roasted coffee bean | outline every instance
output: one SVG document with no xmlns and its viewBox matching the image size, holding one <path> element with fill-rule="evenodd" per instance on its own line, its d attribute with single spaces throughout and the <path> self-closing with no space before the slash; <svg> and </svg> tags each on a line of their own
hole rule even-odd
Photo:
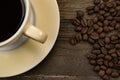
<svg viewBox="0 0 120 80">
<path fill-rule="evenodd" d="M 115 27 L 117 23 L 115 20 L 113 21 L 109 24 L 113 27 Z"/>
<path fill-rule="evenodd" d="M 116 52 L 119 57 L 120 57 L 120 50 L 117 50 Z"/>
<path fill-rule="evenodd" d="M 112 69 L 110 68 L 109 67 L 106 71 L 106 74 L 109 75 L 112 73 Z"/>
<path fill-rule="evenodd" d="M 76 41 L 79 42 L 82 40 L 82 36 L 81 33 L 76 33 L 75 36 Z"/>
<path fill-rule="evenodd" d="M 107 2 L 106 5 L 108 8 L 112 8 L 113 6 L 112 2 Z"/>
<path fill-rule="evenodd" d="M 97 62 L 98 65 L 103 65 L 104 61 L 103 59 L 98 59 Z"/>
<path fill-rule="evenodd" d="M 87 34 L 90 34 L 94 32 L 94 28 L 93 27 L 89 27 L 88 30 Z"/>
<path fill-rule="evenodd" d="M 100 15 L 104 15 L 105 13 L 105 11 L 104 10 L 100 10 L 99 13 Z"/>
<path fill-rule="evenodd" d="M 88 6 L 86 9 L 87 11 L 94 10 L 94 6 Z"/>
<path fill-rule="evenodd" d="M 108 20 L 104 20 L 104 26 L 108 26 L 109 24 Z"/>
<path fill-rule="evenodd" d="M 120 30 L 120 24 L 118 22 L 115 26 L 115 28 L 116 30 Z"/>
<path fill-rule="evenodd" d="M 107 75 L 105 75 L 101 78 L 104 80 L 110 80 L 110 77 Z"/>
<path fill-rule="evenodd" d="M 97 55 L 102 53 L 101 52 L 100 50 L 99 50 L 93 50 L 92 53 Z"/>
<path fill-rule="evenodd" d="M 110 12 L 109 14 L 108 12 L 104 14 L 104 17 L 109 17 L 110 16 Z"/>
<path fill-rule="evenodd" d="M 94 4 L 97 5 L 101 3 L 101 0 L 94 0 Z"/>
<path fill-rule="evenodd" d="M 99 12 L 100 9 L 99 6 L 96 5 L 94 9 L 95 12 Z"/>
<path fill-rule="evenodd" d="M 114 17 L 114 19 L 115 21 L 120 22 L 120 17 Z"/>
<path fill-rule="evenodd" d="M 89 43 L 94 44 L 95 42 L 96 41 L 91 38 L 88 39 Z"/>
<path fill-rule="evenodd" d="M 108 64 L 110 68 L 111 66 L 111 69 L 114 65 L 113 62 L 109 62 Z"/>
<path fill-rule="evenodd" d="M 104 70 L 100 70 L 98 74 L 99 76 L 103 77 L 105 75 L 105 71 Z"/>
<path fill-rule="evenodd" d="M 81 21 L 81 25 L 84 27 L 87 27 L 87 19 L 85 18 L 84 17 Z"/>
<path fill-rule="evenodd" d="M 89 59 L 94 59 L 95 60 L 97 56 L 94 54 L 90 54 L 86 57 Z"/>
<path fill-rule="evenodd" d="M 119 77 L 119 72 L 115 71 L 113 71 L 111 75 L 114 79 L 115 78 Z"/>
<path fill-rule="evenodd" d="M 98 17 L 96 15 L 93 19 L 93 22 L 96 23 L 98 22 Z"/>
<path fill-rule="evenodd" d="M 99 6 L 101 10 L 104 10 L 105 6 L 105 3 L 101 3 L 100 6 Z"/>
<path fill-rule="evenodd" d="M 93 23 L 94 24 L 92 19 L 88 19 L 87 23 L 88 25 L 88 27 L 93 27 Z"/>
<path fill-rule="evenodd" d="M 99 34 L 95 32 L 93 32 L 90 36 L 91 38 L 95 40 L 99 39 Z"/>
<path fill-rule="evenodd" d="M 88 35 L 86 34 L 83 35 L 83 40 L 87 41 L 88 39 Z"/>
<path fill-rule="evenodd" d="M 111 40 L 117 40 L 118 38 L 118 36 L 116 35 L 112 35 L 111 38 Z"/>
<path fill-rule="evenodd" d="M 99 67 L 98 65 L 94 67 L 94 71 L 98 72 L 99 70 L 100 72 L 100 65 Z"/>
<path fill-rule="evenodd" d="M 107 68 L 107 67 L 103 65 L 99 67 L 101 68 L 99 69 L 106 70 Z"/>
<path fill-rule="evenodd" d="M 110 55 L 107 55 L 106 54 L 105 59 L 109 61 L 113 59 L 112 58 Z"/>
<path fill-rule="evenodd" d="M 113 48 L 112 44 L 106 44 L 105 46 L 106 50 L 107 48 L 108 50 Z"/>
<path fill-rule="evenodd" d="M 110 42 L 114 44 L 120 43 L 119 42 L 120 40 L 116 39 L 118 40 L 114 40 Z"/>
<path fill-rule="evenodd" d="M 98 33 L 102 33 L 103 32 L 103 28 L 101 27 L 100 26 L 97 30 Z"/>
<path fill-rule="evenodd" d="M 119 60 L 119 64 L 115 64 L 114 68 L 118 70 L 120 70 L 120 62 Z"/>
<path fill-rule="evenodd" d="M 77 43 L 76 39 L 73 37 L 71 38 L 70 39 L 70 44 L 72 45 L 76 45 Z"/>
<path fill-rule="evenodd" d="M 106 37 L 106 33 L 104 32 L 103 32 L 100 34 L 100 38 L 105 38 Z"/>
<path fill-rule="evenodd" d="M 106 48 L 104 47 L 102 47 L 101 50 L 102 53 L 106 55 L 108 52 Z"/>
<path fill-rule="evenodd" d="M 114 13 L 115 11 L 114 7 L 113 9 L 112 7 L 110 10 L 110 13 Z"/>
<path fill-rule="evenodd" d="M 82 28 L 83 27 L 78 26 L 80 27 L 75 27 L 75 32 L 80 32 Z"/>
<path fill-rule="evenodd" d="M 120 44 L 116 44 L 115 47 L 115 48 L 120 49 Z"/>
<path fill-rule="evenodd" d="M 117 52 L 116 51 L 115 47 L 114 49 L 111 49 L 107 52 L 110 54 Z"/>
<path fill-rule="evenodd" d="M 110 38 L 109 37 L 105 37 L 105 43 L 108 44 L 110 43 Z"/>
<path fill-rule="evenodd" d="M 96 65 L 96 61 L 95 60 L 91 60 L 88 62 L 92 65 Z"/>
<path fill-rule="evenodd" d="M 112 53 L 111 55 L 113 58 L 117 58 L 117 54 L 116 53 Z"/>
<path fill-rule="evenodd" d="M 72 23 L 74 24 L 72 25 L 79 26 L 80 25 L 80 21 L 79 20 L 75 18 L 75 20 L 74 18 Z"/>
<path fill-rule="evenodd" d="M 94 49 L 100 49 L 101 48 L 99 44 L 97 43 L 96 42 L 93 46 Z"/>
<path fill-rule="evenodd" d="M 113 58 L 113 63 L 116 64 L 118 63 L 118 59 L 117 58 Z"/>
<path fill-rule="evenodd" d="M 109 26 L 105 26 L 104 28 L 104 32 L 109 32 L 110 31 L 108 27 Z"/>
<path fill-rule="evenodd" d="M 82 18 L 84 17 L 84 12 L 80 10 L 78 11 L 77 12 L 77 17 Z"/>
<path fill-rule="evenodd" d="M 103 39 L 99 39 L 98 42 L 100 46 L 105 46 L 104 40 Z"/>
<path fill-rule="evenodd" d="M 97 57 L 98 59 L 103 58 L 104 58 L 105 55 L 104 54 L 101 54 L 97 55 Z"/>
<path fill-rule="evenodd" d="M 107 27 L 109 28 L 109 31 L 113 31 L 114 29 L 115 28 L 111 26 Z"/>
<path fill-rule="evenodd" d="M 88 10 L 88 15 L 93 15 L 94 14 L 94 10 L 90 10 L 89 12 Z"/>
<path fill-rule="evenodd" d="M 104 65 L 108 67 L 109 65 L 109 61 L 108 60 L 104 60 Z"/>
<path fill-rule="evenodd" d="M 82 34 L 86 34 L 88 30 L 88 27 L 83 27 L 81 31 Z"/>
<path fill-rule="evenodd" d="M 93 25 L 94 29 L 98 29 L 100 26 L 97 24 L 95 24 Z"/>
<path fill-rule="evenodd" d="M 104 24 L 102 22 L 99 22 L 97 23 L 101 28 Z"/>
<path fill-rule="evenodd" d="M 98 15 L 98 18 L 100 21 L 104 21 L 104 16 L 100 15 Z"/>
<path fill-rule="evenodd" d="M 106 19 L 107 20 L 111 21 L 113 18 L 112 16 L 107 16 Z"/>
</svg>

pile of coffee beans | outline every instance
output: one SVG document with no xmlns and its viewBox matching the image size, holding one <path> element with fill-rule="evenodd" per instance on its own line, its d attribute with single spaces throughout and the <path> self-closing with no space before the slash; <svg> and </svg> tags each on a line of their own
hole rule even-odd
<svg viewBox="0 0 120 80">
<path fill-rule="evenodd" d="M 94 68 L 93 70 L 98 73 L 99 76 L 104 80 L 110 80 L 110 77 L 116 78 L 120 76 L 120 0 L 111 0 L 113 1 L 105 0 L 93 0 L 93 6 L 88 6 L 86 9 L 86 11 L 89 16 L 94 16 L 90 19 L 87 19 L 85 16 L 84 12 L 80 10 L 78 12 L 77 10 L 77 15 L 75 19 L 73 19 L 73 24 L 75 27 L 75 35 L 71 38 L 70 39 L 70 43 L 71 45 L 75 45 L 79 43 L 81 42 L 79 41 L 88 41 L 93 47 L 93 48 L 89 55 L 88 53 L 87 59 L 88 58 L 90 64 L 94 66 Z"/>
</svg>

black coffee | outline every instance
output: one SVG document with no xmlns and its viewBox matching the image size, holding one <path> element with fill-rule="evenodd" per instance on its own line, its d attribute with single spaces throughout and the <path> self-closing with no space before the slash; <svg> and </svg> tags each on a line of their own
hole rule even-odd
<svg viewBox="0 0 120 80">
<path fill-rule="evenodd" d="M 23 0 L 2 0 L 0 3 L 0 42 L 1 42 L 8 39 L 9 38 L 14 35 L 21 25 L 21 24 L 23 21 L 25 13 L 24 5 Z"/>
</svg>

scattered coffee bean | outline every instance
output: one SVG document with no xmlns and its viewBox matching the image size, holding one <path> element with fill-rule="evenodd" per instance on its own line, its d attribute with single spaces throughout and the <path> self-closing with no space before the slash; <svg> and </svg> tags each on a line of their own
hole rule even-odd
<svg viewBox="0 0 120 80">
<path fill-rule="evenodd" d="M 91 38 L 88 39 L 89 43 L 94 44 L 95 42 L 96 41 Z"/>
<path fill-rule="evenodd" d="M 83 27 L 75 27 L 75 32 L 80 32 L 82 28 Z"/>
<path fill-rule="evenodd" d="M 96 5 L 100 4 L 101 0 L 94 0 L 94 4 Z"/>
<path fill-rule="evenodd" d="M 112 69 L 110 68 L 109 67 L 106 71 L 106 74 L 109 75 L 112 73 Z"/>
<path fill-rule="evenodd" d="M 100 46 L 105 46 L 104 40 L 103 39 L 99 39 L 98 42 Z"/>
<path fill-rule="evenodd" d="M 110 80 L 110 77 L 107 75 L 105 75 L 101 78 L 104 80 Z"/>
<path fill-rule="evenodd" d="M 98 72 L 99 70 L 100 72 L 100 66 L 95 66 L 94 69 L 94 71 Z"/>
<path fill-rule="evenodd" d="M 87 19 L 86 18 L 82 18 L 81 23 L 81 24 L 83 27 L 87 27 Z"/>
<path fill-rule="evenodd" d="M 95 40 L 98 39 L 99 39 L 99 34 L 95 32 L 93 32 L 90 37 Z"/>
<path fill-rule="evenodd" d="M 107 55 L 106 54 L 105 59 L 109 61 L 113 59 L 112 58 L 110 55 Z"/>
<path fill-rule="evenodd" d="M 104 61 L 103 59 L 98 59 L 97 62 L 98 65 L 103 65 Z"/>
<path fill-rule="evenodd" d="M 108 65 L 108 66 L 112 68 L 114 66 L 113 62 L 109 62 Z"/>
<path fill-rule="evenodd" d="M 100 38 L 105 38 L 106 37 L 106 33 L 104 32 L 103 32 L 100 34 Z"/>
<path fill-rule="evenodd" d="M 104 70 L 100 70 L 98 74 L 99 76 L 103 77 L 105 75 L 105 71 Z"/>
<path fill-rule="evenodd" d="M 92 53 L 95 54 L 101 54 L 101 51 L 99 50 L 93 50 Z"/>
<path fill-rule="evenodd" d="M 93 27 L 89 27 L 88 30 L 88 32 L 86 33 L 90 34 L 94 32 L 94 28 Z"/>
<path fill-rule="evenodd" d="M 82 34 L 86 34 L 88 30 L 88 27 L 83 27 L 81 31 Z"/>
<path fill-rule="evenodd" d="M 82 35 L 80 33 L 76 33 L 75 37 L 76 41 L 76 42 L 80 42 L 82 38 Z"/>
<path fill-rule="evenodd" d="M 101 68 L 99 69 L 106 70 L 107 68 L 107 67 L 103 65 L 99 67 Z"/>
<path fill-rule="evenodd" d="M 96 49 L 100 49 L 100 45 L 96 43 L 96 44 L 93 45 L 93 48 Z"/>
<path fill-rule="evenodd" d="M 92 65 L 96 65 L 96 61 L 94 60 L 90 60 L 90 64 Z"/>
<path fill-rule="evenodd" d="M 107 50 L 105 47 L 102 47 L 101 50 L 102 53 L 106 55 L 108 51 Z"/>
<path fill-rule="evenodd" d="M 96 59 L 96 55 L 94 54 L 90 54 L 86 57 L 89 59 Z"/>
<path fill-rule="evenodd" d="M 72 45 L 76 45 L 77 43 L 77 42 L 75 38 L 70 38 L 70 44 Z"/>
<path fill-rule="evenodd" d="M 86 34 L 83 35 L 83 40 L 87 41 L 88 39 L 88 35 Z"/>
<path fill-rule="evenodd" d="M 110 43 L 110 38 L 108 37 L 105 38 L 105 43 L 108 44 Z"/>
<path fill-rule="evenodd" d="M 84 17 L 84 12 L 80 10 L 78 11 L 77 12 L 77 17 L 82 18 Z"/>
<path fill-rule="evenodd" d="M 113 71 L 111 75 L 114 79 L 115 78 L 119 77 L 119 73 L 117 71 Z"/>
</svg>

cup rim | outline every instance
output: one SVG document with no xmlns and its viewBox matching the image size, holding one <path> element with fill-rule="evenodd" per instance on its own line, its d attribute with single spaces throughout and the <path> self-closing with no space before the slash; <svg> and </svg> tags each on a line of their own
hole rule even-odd
<svg viewBox="0 0 120 80">
<path fill-rule="evenodd" d="M 16 33 L 11 36 L 11 37 L 6 40 L 2 42 L 0 42 L 0 46 L 4 46 L 10 43 L 14 40 L 20 35 L 24 28 L 27 23 L 29 16 L 30 9 L 30 5 L 29 0 L 23 0 L 23 2 L 25 6 L 25 15 L 22 23 L 20 27 L 16 32 Z"/>
</svg>

